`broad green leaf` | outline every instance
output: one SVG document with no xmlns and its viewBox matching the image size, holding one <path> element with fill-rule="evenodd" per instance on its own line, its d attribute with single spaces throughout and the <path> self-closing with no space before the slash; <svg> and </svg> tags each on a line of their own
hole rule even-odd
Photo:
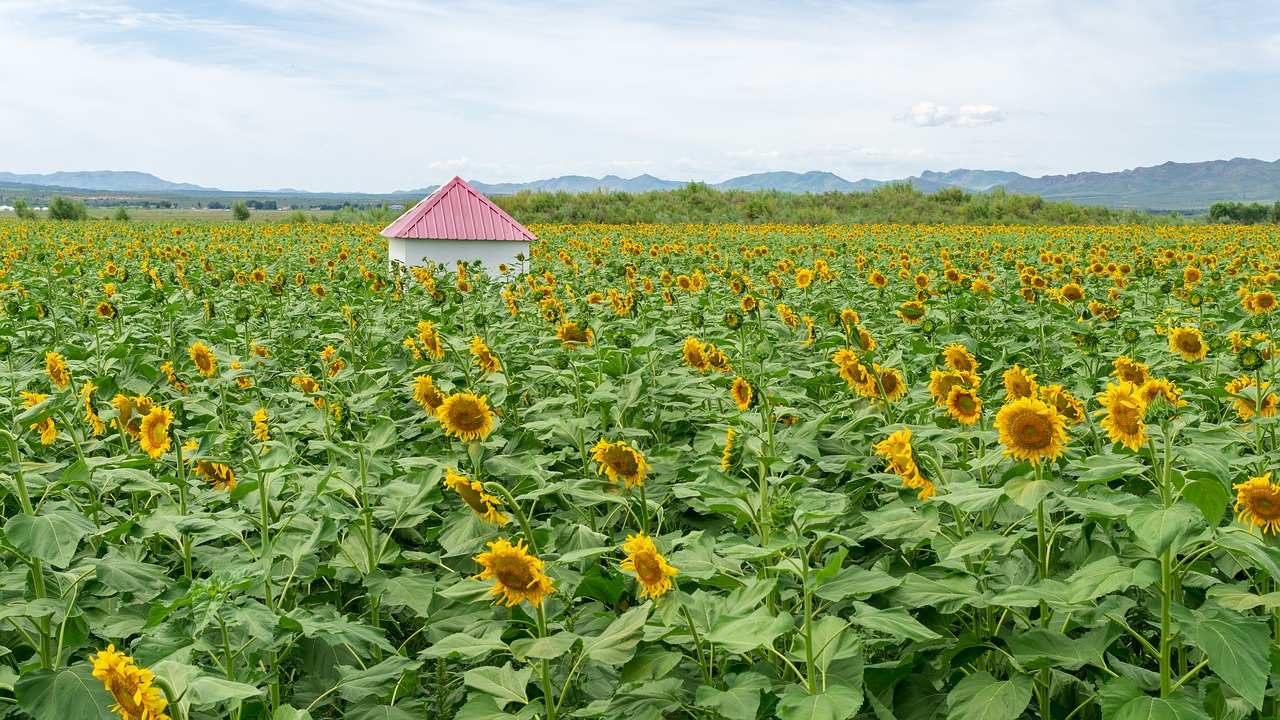
<svg viewBox="0 0 1280 720">
<path fill-rule="evenodd" d="M 747 672 L 732 678 L 726 683 L 728 689 L 723 691 L 706 685 L 699 686 L 696 693 L 696 705 L 712 709 L 728 720 L 756 720 L 762 692 L 771 688 L 771 683 L 765 676 L 752 672 Z"/>
<path fill-rule="evenodd" d="M 1131 700 L 1117 711 L 1109 720 L 1210 720 L 1210 717 L 1199 704 L 1186 695 L 1175 694 L 1164 698 L 1145 696 Z"/>
<path fill-rule="evenodd" d="M 1150 551 L 1156 557 L 1173 546 L 1179 539 L 1194 530 L 1203 528 L 1202 518 L 1183 504 L 1176 504 L 1168 508 L 1159 507 L 1153 504 L 1145 504 L 1139 506 L 1132 511 L 1127 519 L 1127 523 L 1135 540 Z"/>
<path fill-rule="evenodd" d="M 964 605 L 976 600 L 980 595 L 974 578 L 961 576 L 933 579 L 914 574 L 904 576 L 902 585 L 888 593 L 892 599 L 912 608 L 931 606 L 943 613 L 952 613 Z"/>
<path fill-rule="evenodd" d="M 592 638 L 584 638 L 583 652 L 594 662 L 606 665 L 622 665 L 629 661 L 633 656 L 653 604 L 644 604 L 631 609 L 613 621 L 599 636 Z"/>
<path fill-rule="evenodd" d="M 1028 510 L 1033 510 L 1051 493 L 1057 488 L 1055 481 L 1049 480 L 1037 480 L 1032 476 L 1019 476 L 1008 481 L 1004 487 L 1004 491 L 1013 502 Z"/>
<path fill-rule="evenodd" d="M 650 646 L 639 650 L 631 660 L 622 667 L 620 675 L 620 682 L 624 684 L 642 681 L 660 679 L 664 677 L 681 662 L 684 657 L 682 653 L 665 649 L 659 646 Z"/>
<path fill-rule="evenodd" d="M 77 512 L 66 510 L 51 510 L 36 516 L 21 514 L 13 516 L 5 523 L 4 530 L 8 542 L 21 553 L 46 561 L 57 568 L 66 568 L 74 556 L 82 539 L 98 530 L 92 522 Z"/>
<path fill-rule="evenodd" d="M 954 545 L 947 555 L 946 560 L 955 560 L 980 554 L 993 549 L 997 555 L 1007 553 L 1017 541 L 1017 538 L 1008 534 L 992 531 L 981 531 L 967 536 Z"/>
<path fill-rule="evenodd" d="M 532 667 L 525 667 L 519 670 L 514 670 L 510 662 L 501 667 L 479 667 L 466 671 L 463 676 L 465 686 L 495 699 L 501 708 L 512 702 L 528 703 L 527 686 L 533 671 Z"/>
<path fill-rule="evenodd" d="M 865 538 L 874 537 L 888 540 L 897 539 L 921 539 L 929 537 L 938 527 L 938 519 L 936 509 L 922 511 L 916 508 L 904 505 L 893 505 L 882 509 L 864 513 L 863 517 L 864 523 L 861 535 Z"/>
<path fill-rule="evenodd" d="M 680 708 L 681 702 L 678 694 L 683 681 L 678 678 L 668 678 L 661 680 L 620 687 L 608 704 L 608 712 L 604 717 L 615 718 L 626 718 L 630 720 L 662 720 L 666 714 Z"/>
<path fill-rule="evenodd" d="M 338 691 L 345 699 L 356 702 L 368 697 L 389 695 L 406 672 L 414 670 L 421 666 L 422 662 L 394 654 L 382 662 L 363 670 L 342 666 L 337 669 L 342 678 Z"/>
<path fill-rule="evenodd" d="M 1220 480 L 1208 478 L 1202 478 L 1189 483 L 1182 490 L 1183 496 L 1195 504 L 1205 519 L 1209 528 L 1216 528 L 1221 524 L 1230 496 L 1227 489 Z"/>
<path fill-rule="evenodd" d="M 525 663 L 529 658 L 540 659 L 552 659 L 566 655 L 581 638 L 573 633 L 562 631 L 543 638 L 522 638 L 511 643 L 511 651 L 514 658 Z"/>
<path fill-rule="evenodd" d="M 1147 469 L 1143 463 L 1133 457 L 1113 454 L 1090 455 L 1074 465 L 1074 469 L 1079 469 L 1076 479 L 1083 489 L 1095 484 L 1104 483 L 1123 477 L 1127 477 L 1144 473 Z"/>
<path fill-rule="evenodd" d="M 190 703 L 192 707 L 203 708 L 233 700 L 242 700 L 262 694 L 264 691 L 252 685 L 232 681 L 225 678 L 209 675 L 201 675 L 191 680 L 187 685 L 186 693 L 183 699 Z"/>
<path fill-rule="evenodd" d="M 829 685 L 824 692 L 811 695 L 801 686 L 791 685 L 779 699 L 776 710 L 778 720 L 846 720 L 856 714 L 863 704 L 864 698 L 861 691 L 842 687 L 838 685 Z"/>
<path fill-rule="evenodd" d="M 1084 602 L 1133 587 L 1145 588 L 1159 581 L 1159 564 L 1152 560 L 1145 560 L 1127 563 L 1121 563 L 1117 557 L 1111 556 L 1085 566 L 1076 571 L 1066 583 L 1069 600 L 1077 603 Z"/>
<path fill-rule="evenodd" d="M 1195 622 L 1184 623 L 1182 628 L 1189 641 L 1207 654 L 1210 669 L 1220 677 L 1256 708 L 1261 708 L 1270 671 L 1269 655 L 1270 633 L 1267 623 L 1252 620 L 1208 618 L 1200 615 Z"/>
<path fill-rule="evenodd" d="M 878 609 L 864 603 L 856 602 L 853 605 L 855 612 L 850 621 L 860 626 L 900 638 L 918 641 L 937 639 L 941 636 L 917 621 L 903 608 L 899 607 L 884 609 Z"/>
<path fill-rule="evenodd" d="M 776 638 L 794 627 L 794 621 L 791 615 L 784 613 L 775 616 L 770 614 L 765 608 L 759 608 L 744 617 L 725 617 L 716 622 L 705 638 L 719 648 L 732 653 L 744 654 L 763 646 L 771 645 Z"/>
<path fill-rule="evenodd" d="M 815 594 L 823 599 L 835 602 L 851 596 L 866 596 L 884 592 L 897 587 L 902 583 L 902 579 L 894 577 L 878 569 L 868 570 L 854 565 L 842 569 L 831 579 L 820 586 Z"/>
<path fill-rule="evenodd" d="M 272 715 L 271 720 L 313 720 L 311 714 L 305 710 L 301 710 L 287 705 L 283 705 L 277 708 L 276 712 Z"/>
<path fill-rule="evenodd" d="M 92 676 L 92 667 L 85 663 L 58 671 L 43 669 L 32 670 L 21 675 L 14 688 L 19 707 L 35 720 L 107 720 L 118 717 L 109 710 L 116 702 L 101 682 Z"/>
<path fill-rule="evenodd" d="M 485 655 L 493 651 L 504 651 L 509 648 L 501 639 L 501 627 L 493 626 L 486 630 L 484 636 L 477 637 L 464 633 L 456 633 L 445 637 L 429 646 L 419 653 L 419 657 L 424 659 L 433 658 L 456 657 L 463 659 L 471 659 Z"/>
<path fill-rule="evenodd" d="M 956 685 L 948 695 L 947 703 L 949 708 L 948 720 L 1017 720 L 1030 703 L 1034 684 L 1028 676 L 1016 675 L 1010 680 L 996 680 L 990 673 L 983 671 L 967 676 Z"/>
<path fill-rule="evenodd" d="M 1053 630 L 1041 628 L 1035 628 L 1024 632 L 1010 636 L 1007 641 L 1009 652 L 1025 670 L 1036 670 L 1048 667 L 1058 667 L 1066 670 L 1075 671 L 1087 664 L 1106 669 L 1106 661 L 1099 650 L 1080 640 L 1071 638 Z"/>
</svg>

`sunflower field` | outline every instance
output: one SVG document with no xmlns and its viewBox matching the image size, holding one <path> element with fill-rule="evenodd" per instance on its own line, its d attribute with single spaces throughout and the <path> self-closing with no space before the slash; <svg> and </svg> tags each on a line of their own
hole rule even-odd
<svg viewBox="0 0 1280 720">
<path fill-rule="evenodd" d="M 389 270 L 384 241 L 371 226 L 0 222 L 0 398 L 9 419 L 0 429 L 0 716 L 41 720 L 532 718 L 1094 720 L 1266 718 L 1280 713 L 1280 501 L 1272 323 L 1280 280 L 1280 232 L 1267 228 L 855 226 L 533 226 L 541 239 L 496 277 L 469 266 Z"/>
</svg>

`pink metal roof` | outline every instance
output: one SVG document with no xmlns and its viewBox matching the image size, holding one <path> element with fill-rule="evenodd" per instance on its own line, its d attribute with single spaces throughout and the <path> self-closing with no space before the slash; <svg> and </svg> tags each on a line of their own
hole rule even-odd
<svg viewBox="0 0 1280 720">
<path fill-rule="evenodd" d="M 434 239 L 531 241 L 538 238 L 482 194 L 459 177 L 455 177 L 381 231 L 381 235 L 391 238 L 427 238 Z"/>
</svg>

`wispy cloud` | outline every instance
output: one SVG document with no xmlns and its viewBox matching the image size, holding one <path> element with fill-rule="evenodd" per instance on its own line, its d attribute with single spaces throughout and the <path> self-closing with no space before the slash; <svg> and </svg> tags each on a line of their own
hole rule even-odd
<svg viewBox="0 0 1280 720">
<path fill-rule="evenodd" d="M 974 127 L 1003 121 L 1007 118 L 997 107 L 985 104 L 965 104 L 956 109 L 925 101 L 913 105 L 909 112 L 895 117 L 895 119 L 906 122 L 916 127 L 938 127 L 942 126 L 959 127 Z"/>
</svg>

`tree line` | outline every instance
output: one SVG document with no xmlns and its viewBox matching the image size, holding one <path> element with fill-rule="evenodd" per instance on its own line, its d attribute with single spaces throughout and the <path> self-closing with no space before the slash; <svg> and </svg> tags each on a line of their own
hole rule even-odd
<svg viewBox="0 0 1280 720">
<path fill-rule="evenodd" d="M 1215 223 L 1227 223 L 1253 225 L 1266 223 L 1280 224 L 1280 199 L 1273 204 L 1269 206 L 1256 202 L 1246 204 L 1239 202 L 1216 202 L 1209 208 L 1209 221 Z"/>
</svg>

